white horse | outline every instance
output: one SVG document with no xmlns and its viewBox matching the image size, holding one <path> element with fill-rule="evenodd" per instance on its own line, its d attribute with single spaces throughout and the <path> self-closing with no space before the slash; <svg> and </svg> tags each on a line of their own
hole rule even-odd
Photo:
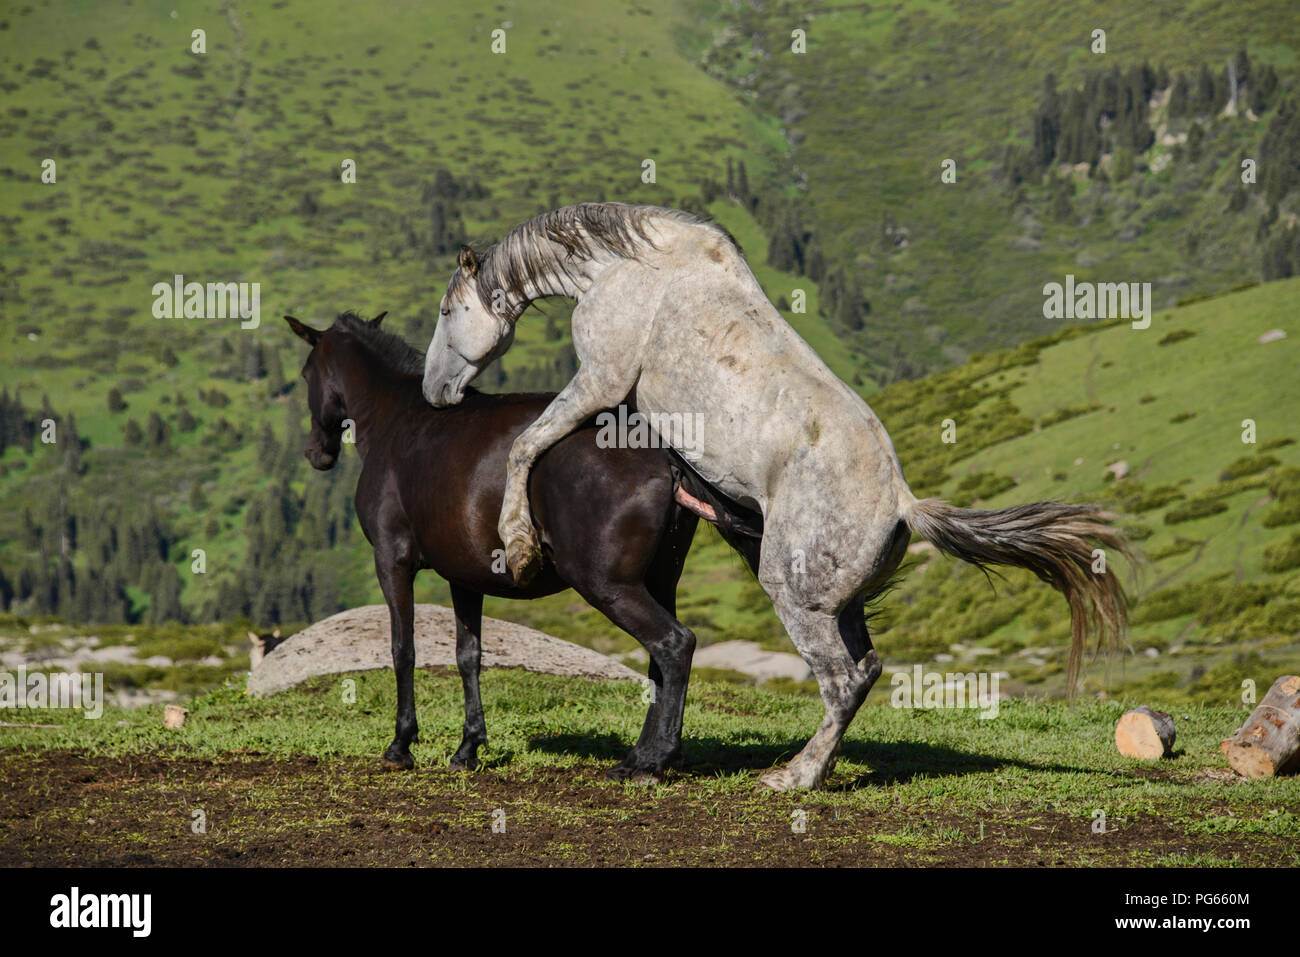
<svg viewBox="0 0 1300 957">
<path fill-rule="evenodd" d="M 817 732 L 789 765 L 766 772 L 761 781 L 777 790 L 819 786 L 833 767 L 843 733 L 883 668 L 868 636 L 862 602 L 882 589 L 904 556 L 912 531 L 966 562 L 1023 566 L 1063 591 L 1071 607 L 1073 630 L 1068 681 L 1072 694 L 1088 630 L 1116 640 L 1127 626 L 1123 590 L 1112 571 L 1092 572 L 1095 545 L 1125 550 L 1124 540 L 1094 506 L 1043 502 L 994 511 L 962 509 L 911 494 L 885 428 L 863 399 L 836 377 L 769 302 L 734 241 L 723 229 L 679 211 L 609 202 L 559 208 L 523 223 L 480 257 L 465 246 L 440 307 L 440 317 L 426 356 L 423 393 L 435 407 L 457 403 L 468 383 L 511 345 L 517 317 L 533 299 L 562 295 L 578 301 L 572 317 L 573 344 L 581 365 L 576 375 L 513 445 L 499 529 L 512 575 L 527 577 L 540 557 L 528 509 L 527 474 L 541 453 L 595 414 L 629 400 L 644 414 L 703 414 L 702 448 L 690 449 L 690 462 L 703 479 L 736 501 L 762 513 L 763 535 L 755 571 L 795 646 L 814 673 L 827 711 Z"/>
</svg>

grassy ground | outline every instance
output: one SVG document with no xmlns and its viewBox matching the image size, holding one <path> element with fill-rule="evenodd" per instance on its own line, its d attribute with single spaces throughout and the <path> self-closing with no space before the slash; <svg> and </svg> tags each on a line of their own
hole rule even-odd
<svg viewBox="0 0 1300 957">
<path fill-rule="evenodd" d="M 1121 703 L 1004 702 L 994 719 L 963 710 L 907 711 L 887 706 L 887 688 L 878 688 L 850 730 L 828 790 L 774 794 L 757 784 L 758 772 L 793 755 L 821 718 L 817 699 L 713 682 L 694 682 L 686 714 L 685 769 L 652 788 L 608 782 L 601 775 L 634 741 L 644 713 L 638 684 L 567 679 L 502 669 L 484 676 L 485 705 L 490 737 L 483 771 L 466 775 L 446 769 L 461 723 L 459 680 L 451 673 L 418 671 L 416 686 L 422 724 L 416 773 L 380 773 L 377 755 L 392 735 L 393 679 L 383 672 L 323 678 L 270 699 L 254 700 L 231 688 L 196 699 L 184 729 L 164 730 L 157 709 L 107 712 L 96 722 L 68 712 L 21 712 L 20 719 L 56 728 L 0 728 L 0 864 L 147 864 L 632 865 L 703 864 L 1292 866 L 1300 863 L 1300 777 L 1246 781 L 1227 769 L 1216 744 L 1242 721 L 1245 710 L 1194 706 L 1178 711 L 1176 756 L 1153 766 L 1120 757 L 1110 741 Z M 349 703 L 344 681 L 355 681 L 355 700 Z"/>
</svg>

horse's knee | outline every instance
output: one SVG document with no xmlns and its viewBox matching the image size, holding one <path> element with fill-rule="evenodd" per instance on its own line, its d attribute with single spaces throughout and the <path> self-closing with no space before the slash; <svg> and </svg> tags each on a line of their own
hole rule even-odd
<svg viewBox="0 0 1300 957">
<path fill-rule="evenodd" d="M 665 636 L 651 643 L 646 643 L 653 659 L 659 666 L 665 680 L 683 682 L 688 678 L 697 638 L 690 629 L 680 625 L 671 629 Z"/>
<path fill-rule="evenodd" d="M 689 663 L 693 655 L 697 642 L 696 637 L 691 629 L 681 626 L 672 631 L 669 641 L 670 652 L 676 660 L 684 662 L 689 670 Z"/>
</svg>

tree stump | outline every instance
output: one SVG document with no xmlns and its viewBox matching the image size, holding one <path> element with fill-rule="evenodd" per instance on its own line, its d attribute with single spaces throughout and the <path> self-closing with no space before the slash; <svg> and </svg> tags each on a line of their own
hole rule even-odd
<svg viewBox="0 0 1300 957">
<path fill-rule="evenodd" d="M 1285 774 L 1300 770 L 1300 676 L 1284 675 L 1276 680 L 1265 697 L 1233 736 L 1222 741 L 1220 747 L 1232 768 L 1244 777 L 1253 778 Z"/>
<path fill-rule="evenodd" d="M 1124 713 L 1118 721 L 1115 731 L 1115 743 L 1118 750 L 1125 755 L 1142 759 L 1152 760 L 1171 755 L 1175 739 L 1175 728 L 1171 717 L 1167 714 L 1143 706 Z"/>
</svg>

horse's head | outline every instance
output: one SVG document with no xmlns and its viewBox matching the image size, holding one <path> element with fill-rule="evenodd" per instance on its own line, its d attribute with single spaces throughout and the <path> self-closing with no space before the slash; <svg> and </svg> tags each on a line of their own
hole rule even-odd
<svg viewBox="0 0 1300 957">
<path fill-rule="evenodd" d="M 481 371 L 510 347 L 514 333 L 514 325 L 506 314 L 504 293 L 494 291 L 490 300 L 486 302 L 478 287 L 479 261 L 473 250 L 466 246 L 461 251 L 457 270 L 453 275 L 440 305 L 440 315 L 426 355 L 422 394 L 431 405 L 441 407 L 457 404 L 463 397 L 467 386 Z"/>
<path fill-rule="evenodd" d="M 337 367 L 341 333 L 334 328 L 327 330 L 318 330 L 308 326 L 292 316 L 284 316 L 286 321 L 294 332 L 312 347 L 301 374 L 307 384 L 309 409 L 311 414 L 311 427 L 304 453 L 312 467 L 319 470 L 327 470 L 333 467 L 339 457 L 344 426 L 347 414 L 343 389 Z M 376 327 L 387 313 L 383 313 L 368 322 Z"/>
</svg>

